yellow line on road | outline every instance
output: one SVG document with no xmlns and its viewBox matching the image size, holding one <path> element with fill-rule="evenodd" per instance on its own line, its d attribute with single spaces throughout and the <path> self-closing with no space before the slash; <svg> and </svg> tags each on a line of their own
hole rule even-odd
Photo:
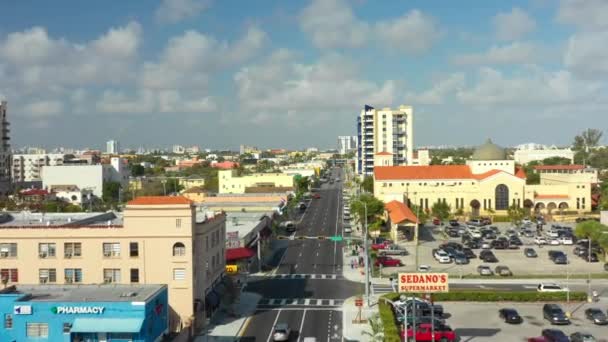
<svg viewBox="0 0 608 342">
<path fill-rule="evenodd" d="M 246 331 L 249 324 L 251 320 L 252 316 L 251 316 L 249 317 L 248 317 L 241 327 L 237 335 L 238 337 L 242 337 L 245 332 Z"/>
</svg>

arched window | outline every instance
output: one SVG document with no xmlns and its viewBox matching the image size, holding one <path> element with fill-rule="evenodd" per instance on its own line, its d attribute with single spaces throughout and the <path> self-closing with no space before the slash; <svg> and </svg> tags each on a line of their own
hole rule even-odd
<svg viewBox="0 0 608 342">
<path fill-rule="evenodd" d="M 173 256 L 185 256 L 186 254 L 186 248 L 184 244 L 180 242 L 178 242 L 173 245 Z"/>
<path fill-rule="evenodd" d="M 503 184 L 501 184 L 496 187 L 495 192 L 495 209 L 498 210 L 507 210 L 509 205 L 509 190 L 507 186 Z"/>
</svg>

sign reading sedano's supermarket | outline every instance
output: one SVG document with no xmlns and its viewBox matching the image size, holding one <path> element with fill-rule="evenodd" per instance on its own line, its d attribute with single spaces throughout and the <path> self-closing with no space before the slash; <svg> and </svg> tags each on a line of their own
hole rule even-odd
<svg viewBox="0 0 608 342">
<path fill-rule="evenodd" d="M 428 293 L 447 292 L 449 291 L 448 280 L 448 273 L 399 273 L 398 288 L 399 292 L 415 292 Z"/>
<path fill-rule="evenodd" d="M 51 311 L 56 314 L 103 314 L 105 307 L 99 306 L 57 306 L 51 308 Z"/>
</svg>

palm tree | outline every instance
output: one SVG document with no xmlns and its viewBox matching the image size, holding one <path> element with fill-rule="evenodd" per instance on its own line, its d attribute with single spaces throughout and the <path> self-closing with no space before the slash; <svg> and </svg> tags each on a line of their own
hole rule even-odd
<svg viewBox="0 0 608 342">
<path fill-rule="evenodd" d="M 384 339 L 384 328 L 382 324 L 382 322 L 378 314 L 375 314 L 370 317 L 369 321 L 370 329 L 371 327 L 371 332 L 367 331 L 364 331 L 363 334 L 370 337 L 370 341 L 375 342 L 382 342 Z"/>
</svg>

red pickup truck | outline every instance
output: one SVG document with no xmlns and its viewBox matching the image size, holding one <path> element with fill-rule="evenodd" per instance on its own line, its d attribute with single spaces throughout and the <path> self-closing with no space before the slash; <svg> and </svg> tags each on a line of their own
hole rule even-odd
<svg viewBox="0 0 608 342">
<path fill-rule="evenodd" d="M 381 265 L 384 267 L 394 267 L 401 266 L 403 265 L 401 261 L 397 259 L 390 257 L 384 256 L 381 256 L 377 257 L 375 262 L 375 266 L 378 267 Z"/>
<path fill-rule="evenodd" d="M 408 327 L 407 333 L 407 337 L 406 341 L 427 341 L 432 342 L 432 325 L 427 323 L 417 325 L 415 340 L 413 334 L 413 329 Z M 449 342 L 456 341 L 456 334 L 449 326 L 445 325 L 443 326 L 435 326 L 434 337 L 435 337 L 434 341 Z M 403 330 L 401 334 L 404 338 L 404 334 Z"/>
<path fill-rule="evenodd" d="M 385 241 L 379 243 L 375 243 L 371 245 L 372 250 L 379 250 L 384 249 L 392 243 L 393 242 L 389 240 L 385 240 Z"/>
</svg>

